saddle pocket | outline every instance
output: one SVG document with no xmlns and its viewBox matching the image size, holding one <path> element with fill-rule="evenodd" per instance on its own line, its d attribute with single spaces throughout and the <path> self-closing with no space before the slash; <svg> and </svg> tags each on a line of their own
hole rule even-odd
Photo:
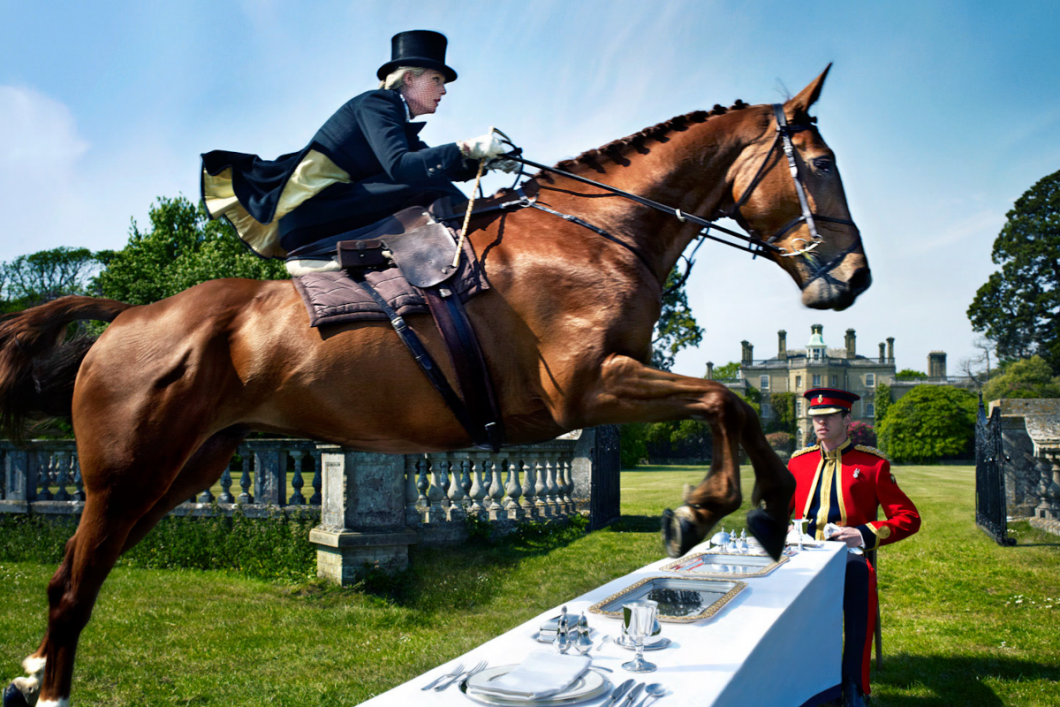
<svg viewBox="0 0 1060 707">
<path fill-rule="evenodd" d="M 340 241 L 337 245 L 336 258 L 341 268 L 364 269 L 373 269 L 393 267 L 394 263 L 389 248 L 379 239 L 367 239 L 363 240 L 356 240 Z"/>
</svg>

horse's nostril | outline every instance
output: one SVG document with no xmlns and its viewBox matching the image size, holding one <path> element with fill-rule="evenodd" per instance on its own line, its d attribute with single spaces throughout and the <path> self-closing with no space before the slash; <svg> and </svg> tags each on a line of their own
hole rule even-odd
<svg viewBox="0 0 1060 707">
<path fill-rule="evenodd" d="M 869 288 L 872 282 L 871 271 L 867 268 L 859 268 L 852 276 L 849 281 L 849 285 L 852 291 L 858 294 L 863 292 Z"/>
</svg>

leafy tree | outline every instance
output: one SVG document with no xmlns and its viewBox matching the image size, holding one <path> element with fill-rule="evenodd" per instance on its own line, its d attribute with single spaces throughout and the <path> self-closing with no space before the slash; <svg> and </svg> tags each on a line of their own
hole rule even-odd
<svg viewBox="0 0 1060 707">
<path fill-rule="evenodd" d="M 128 244 L 120 251 L 102 254 L 105 269 L 97 276 L 96 283 L 104 296 L 134 304 L 146 304 L 166 298 L 207 280 L 229 277 L 257 279 L 283 279 L 288 276 L 281 261 L 261 259 L 249 251 L 238 238 L 232 228 L 222 220 L 210 221 L 202 206 L 193 204 L 182 196 L 172 199 L 160 197 L 149 212 L 150 230 L 141 231 L 133 221 Z"/>
<path fill-rule="evenodd" d="M 21 309 L 72 294 L 83 294 L 88 291 L 92 276 L 99 268 L 99 255 L 86 248 L 71 248 L 66 246 L 20 256 L 2 267 L 0 278 L 4 295 L 11 305 L 7 309 Z"/>
<path fill-rule="evenodd" d="M 1060 170 L 1043 178 L 1017 200 L 993 246 L 992 261 L 1000 267 L 977 292 L 967 312 L 974 330 L 980 332 L 996 344 L 997 354 L 1003 359 L 1025 359 L 1038 354 L 1055 370 L 1060 370 L 1060 224 Z"/>
<path fill-rule="evenodd" d="M 712 439 L 709 425 L 701 421 L 688 419 L 653 423 L 646 426 L 647 455 L 648 459 L 703 459 L 710 458 L 712 454 Z"/>
<path fill-rule="evenodd" d="M 905 381 L 910 380 L 924 380 L 928 379 L 928 375 L 926 373 L 912 369 L 903 369 L 896 374 L 896 379 Z"/>
<path fill-rule="evenodd" d="M 648 456 L 646 438 L 649 425 L 645 422 L 620 425 L 620 463 L 622 469 L 632 469 L 637 467 Z"/>
<path fill-rule="evenodd" d="M 740 362 L 730 362 L 722 366 L 715 367 L 713 371 L 713 376 L 715 380 L 730 380 L 735 379 L 739 376 Z"/>
<path fill-rule="evenodd" d="M 790 454 L 794 451 L 794 436 L 787 432 L 781 431 L 777 431 L 766 434 L 766 439 L 772 449 L 778 452 L 782 452 Z"/>
<path fill-rule="evenodd" d="M 977 397 L 965 390 L 944 385 L 918 385 L 890 406 L 886 416 L 877 429 L 878 436 L 888 455 L 896 462 L 933 463 L 945 458 L 970 458 L 973 452 L 977 404 Z"/>
<path fill-rule="evenodd" d="M 767 431 L 794 434 L 796 429 L 796 422 L 795 407 L 796 397 L 794 393 L 786 392 L 782 393 L 775 393 L 770 396 L 770 401 L 774 415 L 767 426 Z"/>
<path fill-rule="evenodd" d="M 664 294 L 660 316 L 655 328 L 655 337 L 653 341 L 652 366 L 664 370 L 670 370 L 679 351 L 690 346 L 696 346 L 702 341 L 703 329 L 698 326 L 687 301 L 687 294 L 683 284 Z M 672 270 L 667 278 L 665 288 L 672 288 L 678 283 L 680 278 L 676 270 Z"/>
<path fill-rule="evenodd" d="M 877 383 L 874 401 L 874 426 L 878 430 L 889 409 L 892 403 L 890 386 L 884 383 Z"/>
<path fill-rule="evenodd" d="M 1002 398 L 1060 398 L 1060 376 L 1054 377 L 1054 372 L 1043 358 L 1038 355 L 1025 360 L 1013 362 L 1005 368 L 1003 373 L 991 379 L 983 388 L 984 400 L 996 400 Z"/>
</svg>

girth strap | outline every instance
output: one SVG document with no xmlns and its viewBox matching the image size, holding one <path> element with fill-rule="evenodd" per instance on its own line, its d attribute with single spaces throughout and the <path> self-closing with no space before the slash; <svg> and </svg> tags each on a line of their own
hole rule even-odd
<svg viewBox="0 0 1060 707">
<path fill-rule="evenodd" d="M 472 439 L 474 446 L 495 451 L 499 450 L 503 438 L 496 435 L 500 430 L 499 424 L 492 431 L 476 424 L 475 419 L 465 404 L 450 386 L 443 372 L 437 365 L 415 332 L 407 323 L 365 279 L 362 274 L 350 269 L 349 274 L 372 298 L 389 319 L 393 328 L 433 386 L 439 393 L 460 424 Z M 465 391 L 466 398 L 470 391 Z"/>
</svg>

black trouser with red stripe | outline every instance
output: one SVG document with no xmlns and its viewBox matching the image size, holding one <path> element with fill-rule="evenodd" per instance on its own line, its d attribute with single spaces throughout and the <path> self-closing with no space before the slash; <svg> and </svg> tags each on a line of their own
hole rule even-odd
<svg viewBox="0 0 1060 707">
<path fill-rule="evenodd" d="M 844 612 L 844 643 L 842 663 L 842 676 L 844 681 L 851 680 L 865 693 L 867 688 L 863 681 L 863 664 L 867 660 L 866 641 L 868 637 L 869 615 L 869 595 L 870 571 L 865 556 L 848 553 L 846 567 L 843 608 Z"/>
</svg>

